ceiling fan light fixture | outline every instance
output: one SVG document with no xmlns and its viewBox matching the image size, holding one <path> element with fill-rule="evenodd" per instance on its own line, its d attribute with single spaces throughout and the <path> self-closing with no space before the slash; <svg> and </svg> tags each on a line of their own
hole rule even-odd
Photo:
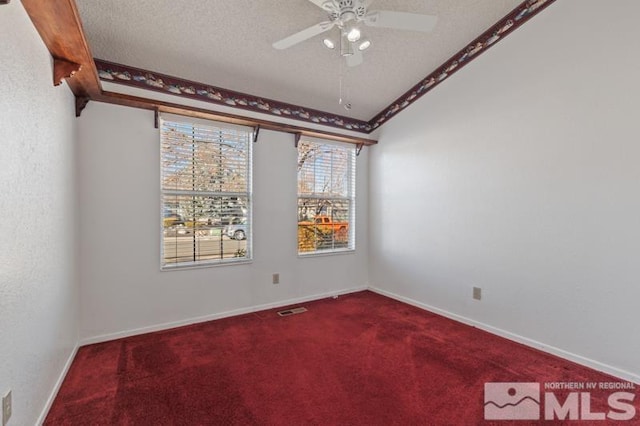
<svg viewBox="0 0 640 426">
<path fill-rule="evenodd" d="M 354 54 L 353 44 L 349 41 L 347 37 L 347 33 L 343 32 L 341 35 L 340 44 L 340 52 L 341 56 L 350 56 Z"/>
<path fill-rule="evenodd" d="M 367 49 L 371 46 L 371 41 L 368 39 L 364 39 L 363 41 L 359 43 L 358 48 L 359 51 L 363 51 Z"/>
<path fill-rule="evenodd" d="M 360 30 L 356 27 L 355 26 L 350 29 L 349 29 L 347 33 L 347 37 L 348 41 L 352 42 L 356 42 L 361 39 L 361 34 Z"/>
<path fill-rule="evenodd" d="M 334 41 L 328 38 L 324 38 L 326 39 L 323 39 L 323 43 L 325 47 L 329 49 L 333 49 L 335 48 L 335 44 Z"/>
</svg>

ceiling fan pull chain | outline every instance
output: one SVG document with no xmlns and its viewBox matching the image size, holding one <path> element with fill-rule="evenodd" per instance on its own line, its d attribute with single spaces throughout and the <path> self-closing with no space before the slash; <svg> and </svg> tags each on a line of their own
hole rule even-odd
<svg viewBox="0 0 640 426">
<path fill-rule="evenodd" d="M 344 68 L 343 67 L 342 60 L 340 60 L 339 63 L 339 105 L 343 105 L 344 109 L 348 111 L 352 109 L 352 104 L 348 101 L 349 95 L 349 90 L 348 85 L 344 82 L 345 76 Z M 346 90 L 346 99 L 343 98 L 343 95 L 345 90 Z M 343 89 L 344 85 L 347 89 Z"/>
<path fill-rule="evenodd" d="M 339 105 L 342 105 L 343 101 L 343 73 L 342 60 L 339 60 Z"/>
</svg>

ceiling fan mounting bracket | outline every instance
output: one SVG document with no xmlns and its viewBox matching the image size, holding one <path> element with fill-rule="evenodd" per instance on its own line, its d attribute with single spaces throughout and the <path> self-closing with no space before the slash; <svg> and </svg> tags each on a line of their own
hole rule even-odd
<svg viewBox="0 0 640 426">
<path fill-rule="evenodd" d="M 329 12 L 329 18 L 331 22 L 335 22 L 340 27 L 351 21 L 360 21 L 364 19 L 366 15 L 366 5 L 364 1 L 360 0 L 327 0 L 322 6 L 323 9 Z"/>
</svg>

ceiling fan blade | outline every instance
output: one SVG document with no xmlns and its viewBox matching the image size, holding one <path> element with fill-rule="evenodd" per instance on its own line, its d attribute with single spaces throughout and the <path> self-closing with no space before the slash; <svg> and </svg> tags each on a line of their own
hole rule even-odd
<svg viewBox="0 0 640 426">
<path fill-rule="evenodd" d="M 363 61 L 363 56 L 362 51 L 356 48 L 353 55 L 346 56 L 346 62 L 349 67 L 354 67 L 360 65 Z"/>
<path fill-rule="evenodd" d="M 272 46 L 276 49 L 285 49 L 320 34 L 329 30 L 336 24 L 332 22 L 326 21 L 312 26 L 292 35 L 274 43 Z"/>
<path fill-rule="evenodd" d="M 373 11 L 365 16 L 365 23 L 370 26 L 377 27 L 393 28 L 396 29 L 429 32 L 433 30 L 437 22 L 438 18 L 432 15 L 425 15 L 402 12 L 388 11 Z"/>
<path fill-rule="evenodd" d="M 330 0 L 308 0 L 312 3 L 324 10 L 328 11 L 333 8 L 333 2 Z"/>
</svg>

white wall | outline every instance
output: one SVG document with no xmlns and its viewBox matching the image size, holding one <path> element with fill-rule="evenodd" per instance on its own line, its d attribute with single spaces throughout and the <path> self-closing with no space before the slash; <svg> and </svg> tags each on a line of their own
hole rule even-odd
<svg viewBox="0 0 640 426">
<path fill-rule="evenodd" d="M 97 341 L 200 319 L 235 313 L 267 304 L 281 305 L 291 300 L 367 287 L 367 153 L 364 149 L 357 161 L 359 183 L 358 188 L 357 253 L 298 259 L 296 249 L 296 152 L 292 135 L 262 130 L 254 147 L 254 262 L 249 264 L 160 272 L 159 191 L 159 132 L 153 127 L 153 112 L 90 102 L 79 121 L 80 251 L 81 311 L 81 336 L 84 342 Z M 280 285 L 271 284 L 271 273 L 280 273 Z"/>
<path fill-rule="evenodd" d="M 584 358 L 579 361 L 640 381 L 640 284 L 640 179 L 638 129 L 640 59 L 630 48 L 640 37 L 640 2 L 625 0 L 605 3 L 595 0 L 558 1 L 383 127 L 378 145 L 370 151 L 370 273 L 372 285 L 405 298 L 535 341 Z M 483 301 L 472 301 L 472 285 L 483 289 Z"/>
<path fill-rule="evenodd" d="M 73 97 L 67 86 L 53 87 L 50 56 L 20 3 L 16 1 L 0 8 L 0 75 L 2 79 L 0 86 L 0 184 L 2 188 L 0 207 L 2 246 L 0 250 L 0 385 L 1 395 L 11 389 L 13 393 L 13 414 L 9 425 L 30 425 L 35 424 L 77 344 L 77 290 L 75 268 L 75 234 L 76 230 L 74 164 L 75 136 L 75 118 Z"/>
</svg>

